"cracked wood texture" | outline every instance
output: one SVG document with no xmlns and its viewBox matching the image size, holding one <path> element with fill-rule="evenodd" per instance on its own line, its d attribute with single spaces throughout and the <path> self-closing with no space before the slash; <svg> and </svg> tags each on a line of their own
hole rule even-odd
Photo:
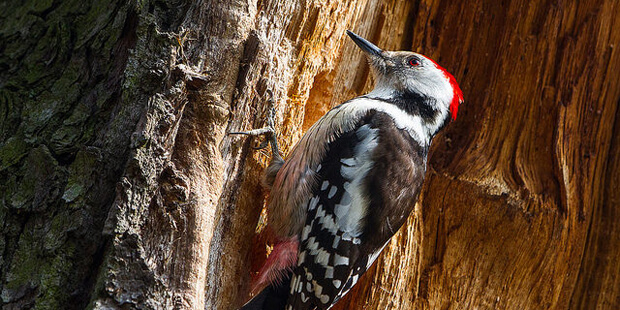
<svg viewBox="0 0 620 310">
<path fill-rule="evenodd" d="M 434 58 L 455 75 L 466 95 L 457 120 L 434 140 L 422 197 L 413 214 L 360 283 L 334 308 L 339 309 L 618 309 L 620 305 L 620 81 L 620 4 L 613 0 L 569 1 L 489 1 L 303 0 L 43 1 L 26 0 L 0 3 L 0 305 L 4 309 L 234 309 L 248 298 L 249 281 L 264 260 L 270 240 L 261 214 L 267 192 L 260 186 L 260 175 L 271 154 L 253 151 L 248 139 L 226 136 L 226 132 L 260 127 L 269 108 L 266 91 L 273 91 L 280 144 L 285 155 L 308 127 L 330 108 L 370 89 L 373 82 L 363 55 L 343 33 L 350 28 L 386 49 L 414 50 Z"/>
</svg>

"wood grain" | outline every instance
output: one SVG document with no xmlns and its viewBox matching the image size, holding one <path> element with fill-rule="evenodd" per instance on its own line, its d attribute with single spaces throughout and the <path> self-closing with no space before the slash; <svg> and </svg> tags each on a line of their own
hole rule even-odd
<svg viewBox="0 0 620 310">
<path fill-rule="evenodd" d="M 617 254 L 612 253 L 619 241 L 612 237 L 618 228 L 613 216 L 618 208 L 616 169 L 617 140 L 613 140 L 620 89 L 620 83 L 611 75 L 620 68 L 617 45 L 619 41 L 618 6 L 614 1 L 567 2 L 537 1 L 472 1 L 466 2 L 424 1 L 413 3 L 369 1 L 350 27 L 386 49 L 408 49 L 421 52 L 437 60 L 457 77 L 465 94 L 466 102 L 460 110 L 459 119 L 435 141 L 424 193 L 416 212 L 390 244 L 374 268 L 337 308 L 342 309 L 452 309 L 475 308 L 489 309 L 592 308 L 611 309 L 618 305 L 617 263 Z M 353 45 L 344 43 L 339 56 L 330 67 L 317 73 L 305 104 L 302 130 L 307 128 L 330 107 L 370 88 L 372 84 L 367 67 Z M 300 98 L 294 97 L 289 103 L 298 104 Z"/>
<path fill-rule="evenodd" d="M 550 0 L 529 1 L 351 0 L 240 0 L 146 1 L 124 3 L 36 1 L 8 2 L 0 14 L 0 99 L 0 286 L 3 309 L 21 308 L 166 309 L 234 309 L 248 298 L 249 283 L 267 255 L 272 239 L 265 227 L 264 203 L 268 192 L 259 183 L 270 153 L 252 150 L 249 139 L 229 136 L 225 132 L 262 127 L 267 110 L 274 107 L 281 148 L 285 155 L 308 128 L 330 108 L 371 89 L 374 82 L 363 54 L 344 34 L 349 28 L 384 48 L 412 50 L 431 56 L 456 76 L 466 97 L 456 121 L 434 140 L 422 197 L 408 220 L 372 268 L 334 309 L 620 309 L 620 78 L 620 4 L 613 0 L 568 1 Z"/>
</svg>

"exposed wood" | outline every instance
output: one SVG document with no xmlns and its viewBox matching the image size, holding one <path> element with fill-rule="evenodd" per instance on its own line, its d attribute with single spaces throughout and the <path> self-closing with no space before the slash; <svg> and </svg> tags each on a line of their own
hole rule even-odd
<svg viewBox="0 0 620 310">
<path fill-rule="evenodd" d="M 190 1 L 123 3 L 32 1 L 0 4 L 0 177 L 0 303 L 4 309 L 39 308 L 232 309 L 248 297 L 249 281 L 265 258 L 270 239 L 261 214 L 267 193 L 260 185 L 260 175 L 270 156 L 266 151 L 254 152 L 248 139 L 226 136 L 226 132 L 260 127 L 270 106 L 267 91 L 273 91 L 280 145 L 285 155 L 308 127 L 332 107 L 373 87 L 364 56 L 343 33 L 350 28 L 386 49 L 409 49 L 433 57 L 456 76 L 466 96 L 457 120 L 434 141 L 423 196 L 405 227 L 396 235 L 373 267 L 336 309 L 616 309 L 620 307 L 620 83 L 620 4 L 612 0 L 574 1 L 401 1 L 393 0 L 311 1 L 206 0 Z"/>
<path fill-rule="evenodd" d="M 598 237 L 612 232 L 616 221 L 597 219 L 595 211 L 611 213 L 619 207 L 617 201 L 603 202 L 605 189 L 615 193 L 613 180 L 605 181 L 612 136 L 618 103 L 620 85 L 608 74 L 620 68 L 617 50 L 612 46 L 620 41 L 617 26 L 618 7 L 613 2 L 583 3 L 470 2 L 461 4 L 429 1 L 410 6 L 392 4 L 374 5 L 370 2 L 353 28 L 386 48 L 412 48 L 437 59 L 456 75 L 465 91 L 467 101 L 457 122 L 436 142 L 423 201 L 416 215 L 390 245 L 374 272 L 341 303 L 341 308 L 466 308 L 590 308 L 593 304 L 612 309 L 619 302 L 616 264 L 608 265 L 593 257 L 603 254 L 608 260 L 617 260 L 609 251 L 617 240 Z M 344 48 L 333 70 L 320 72 L 315 79 L 304 115 L 306 128 L 330 107 L 369 87 L 367 67 L 353 60 L 355 51 Z M 599 279 L 590 275 L 597 267 L 609 271 L 610 275 L 594 294 L 587 289 Z M 603 245 L 589 245 L 597 254 L 586 251 L 588 231 Z M 602 221 L 603 227 L 592 224 L 591 220 Z M 396 36 L 404 28 L 408 35 Z"/>
<path fill-rule="evenodd" d="M 458 120 L 435 144 L 425 191 L 417 217 L 405 231 L 409 236 L 421 221 L 422 238 L 393 243 L 378 264 L 378 272 L 348 301 L 350 309 L 365 305 L 371 309 L 387 306 L 396 308 L 443 309 L 489 308 L 502 309 L 614 309 L 620 306 L 618 256 L 611 248 L 618 248 L 617 221 L 613 216 L 620 206 L 614 196 L 620 188 L 612 175 L 617 175 L 617 124 L 620 84 L 611 74 L 620 68 L 618 19 L 620 7 L 612 1 L 562 3 L 477 1 L 460 4 L 446 2 L 421 4 L 414 28 L 414 47 L 437 59 L 454 73 L 463 88 L 467 101 Z M 383 274 L 400 274 L 418 273 L 398 286 Z M 402 247 L 422 257 L 402 266 Z"/>
</svg>

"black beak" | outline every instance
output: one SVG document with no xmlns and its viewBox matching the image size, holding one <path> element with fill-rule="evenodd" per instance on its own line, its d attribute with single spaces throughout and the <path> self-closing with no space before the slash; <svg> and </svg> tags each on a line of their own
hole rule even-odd
<svg viewBox="0 0 620 310">
<path fill-rule="evenodd" d="M 383 57 L 382 52 L 383 54 L 383 51 L 375 45 L 351 31 L 347 30 L 347 33 L 358 46 L 365 52 L 369 54 L 369 56 L 376 56 Z"/>
</svg>

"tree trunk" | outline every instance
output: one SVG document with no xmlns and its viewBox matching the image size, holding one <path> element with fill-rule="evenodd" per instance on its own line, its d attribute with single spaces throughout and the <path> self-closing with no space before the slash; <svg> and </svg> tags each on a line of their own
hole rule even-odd
<svg viewBox="0 0 620 310">
<path fill-rule="evenodd" d="M 335 309 L 616 309 L 620 307 L 620 84 L 620 4 L 613 0 L 573 1 L 421 1 L 373 0 L 329 1 L 273 0 L 94 2 L 30 1 L 0 4 L 0 284 L 2 309 L 234 309 L 247 299 L 250 280 L 265 259 L 270 238 L 263 229 L 265 193 L 259 178 L 271 154 L 252 150 L 250 139 L 228 136 L 224 133 L 260 127 L 273 103 L 282 152 L 286 155 L 302 133 L 331 107 L 373 88 L 365 58 L 343 32 L 349 28 L 386 49 L 414 50 L 435 59 L 456 76 L 466 96 L 457 120 L 433 142 L 423 195 L 408 222 L 393 239 L 373 267 Z"/>
</svg>

